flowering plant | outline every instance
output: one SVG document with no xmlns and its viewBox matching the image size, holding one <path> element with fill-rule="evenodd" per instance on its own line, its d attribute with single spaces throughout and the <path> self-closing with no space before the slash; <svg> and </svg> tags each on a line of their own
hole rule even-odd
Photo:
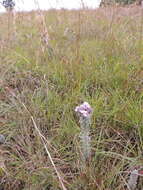
<svg viewBox="0 0 143 190">
<path fill-rule="evenodd" d="M 80 119 L 79 120 L 81 128 L 80 137 L 81 141 L 81 145 L 82 159 L 84 162 L 90 159 L 91 153 L 90 136 L 90 125 L 91 121 L 92 109 L 88 102 L 84 102 L 84 103 L 79 106 L 78 106 L 75 108 L 75 112 L 78 113 Z"/>
<path fill-rule="evenodd" d="M 92 109 L 88 102 L 84 102 L 84 103 L 79 106 L 78 105 L 75 109 L 75 112 L 79 113 L 81 117 L 88 118 L 91 116 L 92 110 Z"/>
</svg>

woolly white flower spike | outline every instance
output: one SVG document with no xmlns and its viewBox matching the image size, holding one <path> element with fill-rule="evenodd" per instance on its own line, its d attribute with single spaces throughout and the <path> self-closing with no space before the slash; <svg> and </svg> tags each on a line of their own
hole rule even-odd
<svg viewBox="0 0 143 190">
<path fill-rule="evenodd" d="M 131 172 L 128 183 L 128 188 L 129 186 L 130 190 L 135 190 L 137 185 L 137 182 L 139 177 L 139 173 L 137 169 L 135 169 Z"/>
<path fill-rule="evenodd" d="M 86 161 L 90 159 L 91 153 L 90 135 L 90 123 L 92 122 L 90 122 L 92 111 L 92 109 L 88 102 L 84 102 L 84 103 L 79 106 L 78 105 L 75 109 L 75 112 L 78 113 L 79 117 L 79 121 L 81 128 L 80 136 L 81 146 L 81 156 L 84 163 L 84 165 Z"/>
</svg>

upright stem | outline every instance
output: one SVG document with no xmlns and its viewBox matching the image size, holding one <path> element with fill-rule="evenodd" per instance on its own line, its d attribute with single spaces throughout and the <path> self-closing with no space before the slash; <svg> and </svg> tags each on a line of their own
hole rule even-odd
<svg viewBox="0 0 143 190">
<path fill-rule="evenodd" d="M 80 135 L 81 143 L 82 159 L 84 163 L 85 163 L 85 162 L 90 160 L 91 153 L 90 134 L 90 118 L 88 118 L 80 117 L 81 132 Z"/>
</svg>

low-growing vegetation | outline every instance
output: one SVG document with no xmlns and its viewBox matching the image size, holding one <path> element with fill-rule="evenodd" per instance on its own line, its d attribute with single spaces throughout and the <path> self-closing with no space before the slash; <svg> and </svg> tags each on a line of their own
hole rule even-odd
<svg viewBox="0 0 143 190">
<path fill-rule="evenodd" d="M 21 12 L 14 14 L 10 13 L 0 14 L 0 134 L 5 136 L 5 143 L 0 143 L 0 190 L 58 190 L 62 189 L 73 190 L 121 190 L 130 189 L 131 179 L 130 175 L 132 171 L 137 170 L 139 175 L 135 185 L 138 189 L 142 189 L 143 183 L 142 171 L 143 163 L 142 157 L 143 147 L 143 41 L 143 11 L 141 7 L 133 6 L 129 7 L 110 7 L 93 10 L 50 10 L 46 12 L 36 11 L 27 13 Z M 88 102 L 91 106 L 93 110 L 90 129 L 91 158 L 83 169 L 82 166 L 82 157 L 80 145 L 80 126 L 79 119 L 75 112 L 75 107 L 84 102 Z"/>
</svg>

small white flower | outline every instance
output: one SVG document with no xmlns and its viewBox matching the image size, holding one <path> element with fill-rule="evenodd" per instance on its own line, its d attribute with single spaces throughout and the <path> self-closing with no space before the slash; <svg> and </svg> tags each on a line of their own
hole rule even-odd
<svg viewBox="0 0 143 190">
<path fill-rule="evenodd" d="M 92 109 L 88 102 L 84 102 L 84 103 L 79 106 L 78 105 L 75 109 L 75 112 L 79 113 L 80 115 L 86 118 L 86 117 L 90 117 L 91 113 L 92 113 Z"/>
<path fill-rule="evenodd" d="M 138 169 L 137 171 L 136 169 L 132 171 L 130 175 L 129 182 L 128 180 L 128 185 L 131 190 L 135 190 L 137 185 L 138 177 L 139 179 L 139 174 Z"/>
</svg>

